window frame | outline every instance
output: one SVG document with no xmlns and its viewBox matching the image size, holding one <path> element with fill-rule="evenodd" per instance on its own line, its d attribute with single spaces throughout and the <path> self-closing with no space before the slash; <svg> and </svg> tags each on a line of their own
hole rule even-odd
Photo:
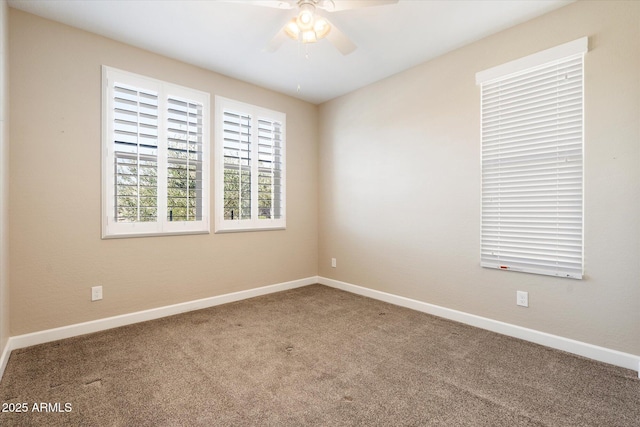
<svg viewBox="0 0 640 427">
<path fill-rule="evenodd" d="M 215 166 L 215 233 L 281 230 L 286 229 L 286 114 L 281 112 L 215 95 L 215 137 L 214 144 Z M 225 169 L 224 138 L 224 111 L 231 111 L 251 117 L 251 129 L 258 129 L 257 122 L 261 119 L 280 123 L 281 129 L 281 163 L 281 188 L 280 195 L 281 217 L 276 219 L 260 219 L 258 213 L 258 180 L 251 180 L 251 205 L 256 207 L 252 212 L 250 219 L 242 220 L 230 220 L 224 218 L 225 204 L 225 186 L 224 173 Z M 258 133 L 251 134 L 251 166 L 252 176 L 258 173 L 258 158 L 257 154 L 258 146 Z"/>
<path fill-rule="evenodd" d="M 475 74 L 477 83 L 481 86 L 481 208 L 480 263 L 482 267 L 578 279 L 583 279 L 584 266 L 584 56 L 588 49 L 588 38 L 584 37 Z M 546 71 L 579 63 L 580 80 L 577 85 L 567 78 L 570 74 L 567 70 L 562 79 L 555 75 L 555 93 L 541 85 Z M 555 126 L 550 125 L 547 103 L 542 109 L 538 96 L 543 93 L 538 87 L 547 89 L 551 95 L 543 100 L 555 99 Z M 498 107 L 485 103 L 485 84 L 489 93 L 499 93 Z M 569 141 L 561 132 L 579 128 L 579 139 L 572 137 Z M 569 95 L 557 90 L 564 87 L 564 81 L 574 86 Z M 569 100 L 573 103 L 568 110 L 566 97 L 579 96 L 580 103 L 576 105 L 574 97 Z M 539 129 L 549 131 L 556 127 L 555 131 L 542 137 Z M 508 95 L 494 88 L 504 84 Z M 554 191 L 557 196 L 554 202 L 546 200 Z M 517 81 L 530 81 L 525 90 Z M 517 85 L 517 93 L 508 85 Z"/>
<path fill-rule="evenodd" d="M 210 170 L 211 166 L 210 149 L 210 97 L 209 93 L 103 65 L 102 70 L 102 184 L 102 239 L 193 234 L 210 234 Z M 115 83 L 157 93 L 158 104 L 157 125 L 157 159 L 156 198 L 157 204 L 156 221 L 120 222 L 115 221 L 116 199 L 114 162 L 116 156 L 114 146 L 114 111 L 113 96 Z M 193 221 L 171 221 L 167 218 L 168 168 L 169 161 L 168 152 L 168 112 L 169 98 L 192 101 L 202 106 L 202 120 L 201 149 L 202 163 L 201 178 L 202 188 L 198 189 L 201 195 L 200 219 Z"/>
</svg>

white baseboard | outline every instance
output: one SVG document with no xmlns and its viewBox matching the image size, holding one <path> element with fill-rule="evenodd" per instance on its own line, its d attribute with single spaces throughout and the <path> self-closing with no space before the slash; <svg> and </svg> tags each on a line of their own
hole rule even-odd
<svg viewBox="0 0 640 427">
<path fill-rule="evenodd" d="M 12 350 L 10 344 L 10 338 L 9 338 L 0 355 L 0 380 L 2 379 L 4 372 L 5 369 L 9 359 L 10 354 Z"/>
<path fill-rule="evenodd" d="M 640 356 L 622 352 L 566 338 L 471 314 L 403 297 L 359 286 L 323 277 L 318 277 L 318 283 L 360 295 L 430 314 L 501 334 L 521 339 L 609 364 L 637 371 L 640 379 Z"/>
<path fill-rule="evenodd" d="M 637 371 L 640 378 L 640 356 L 622 352 L 526 328 L 415 300 L 323 277 L 314 276 L 306 278 L 198 300 L 86 322 L 27 334 L 10 337 L 0 356 L 0 381 L 2 377 L 12 350 L 132 324 L 246 299 L 318 283 L 353 293 L 455 321 L 539 344 L 617 366 Z"/>
<path fill-rule="evenodd" d="M 318 283 L 318 276 L 313 276 L 306 278 L 267 286 L 206 298 L 147 310 L 105 318 L 27 334 L 10 337 L 0 357 L 0 381 L 12 350 L 44 343 L 109 329 L 201 309 L 282 291 Z"/>
</svg>

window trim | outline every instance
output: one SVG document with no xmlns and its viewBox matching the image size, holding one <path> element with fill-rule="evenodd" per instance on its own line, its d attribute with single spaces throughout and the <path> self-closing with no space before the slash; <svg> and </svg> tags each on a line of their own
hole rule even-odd
<svg viewBox="0 0 640 427">
<path fill-rule="evenodd" d="M 546 64 L 550 62 L 567 58 L 571 56 L 587 53 L 588 49 L 588 38 L 586 36 L 518 59 L 484 70 L 476 73 L 476 84 L 480 85 L 495 80 L 501 79 L 514 74 Z"/>
<path fill-rule="evenodd" d="M 281 230 L 286 229 L 286 114 L 284 113 L 235 100 L 215 95 L 215 139 L 214 143 L 215 165 L 215 233 Z M 233 110 L 251 116 L 253 121 L 257 122 L 262 117 L 266 118 L 271 121 L 276 121 L 280 123 L 282 128 L 281 142 L 282 148 L 281 195 L 281 219 L 261 219 L 254 217 L 250 219 L 241 221 L 224 219 L 224 172 L 225 168 L 224 155 L 224 124 L 224 110 Z M 252 206 L 257 204 L 257 180 L 252 188 Z M 253 161 L 251 167 L 254 174 L 257 169 L 257 156 L 252 156 Z M 252 140 L 252 151 L 257 149 Z M 257 134 L 253 134 L 253 138 L 257 138 Z M 257 125 L 252 127 L 257 129 Z"/>
<path fill-rule="evenodd" d="M 480 266 L 509 271 L 516 271 L 582 280 L 584 271 L 584 55 L 588 49 L 588 38 L 584 37 L 478 73 L 475 82 L 481 85 L 481 168 L 482 172 L 481 229 L 481 241 Z M 485 106 L 484 87 L 504 83 L 508 86 L 526 74 L 544 70 L 556 64 L 566 64 L 579 59 L 581 76 L 580 89 L 580 163 L 579 167 L 580 187 L 580 209 L 574 211 L 567 207 L 576 204 L 570 197 L 561 199 L 555 210 L 555 216 L 546 218 L 557 218 L 555 225 L 559 229 L 577 236 L 572 227 L 579 223 L 579 250 L 574 237 L 565 238 L 559 231 L 555 238 L 555 246 L 528 236 L 527 228 L 545 224 L 545 219 L 531 223 L 529 218 L 537 218 L 541 212 L 549 215 L 551 211 L 532 198 L 525 198 L 526 202 L 513 202 L 513 192 L 516 187 L 524 185 L 530 192 L 534 187 L 538 192 L 539 184 L 535 188 L 532 180 L 551 176 L 529 162 L 527 175 L 513 175 L 513 166 L 508 165 L 510 155 L 517 155 L 532 159 L 538 156 L 530 153 L 521 139 L 514 139 L 514 135 L 522 134 L 523 130 L 514 131 L 514 124 L 523 129 L 522 125 L 534 117 L 539 120 L 544 116 L 539 107 L 533 108 L 526 104 L 527 108 L 516 113 L 512 105 L 499 110 L 501 115 L 495 116 L 496 107 Z M 487 151 L 496 152 L 496 148 L 510 150 L 505 166 L 491 166 L 491 190 L 485 190 L 485 155 Z M 485 146 L 485 109 L 491 109 L 492 127 L 496 129 L 505 129 L 504 139 L 513 141 L 514 145 L 503 146 L 501 131 L 492 130 L 488 139 L 495 148 Z M 557 148 L 566 161 L 573 156 L 558 140 Z M 569 180 L 556 175 L 556 184 L 569 186 Z M 579 213 L 579 221 L 565 218 L 566 212 Z M 498 193 L 499 202 L 491 201 L 485 206 L 485 198 Z M 521 228 L 516 228 L 516 218 L 525 221 Z M 511 93 L 509 102 L 522 96 L 520 90 L 515 97 Z M 556 173 L 566 170 L 557 163 Z M 558 118 L 565 120 L 565 113 L 556 113 Z M 506 114 L 506 122 L 502 123 L 502 111 Z M 497 159 L 504 163 L 505 158 L 498 154 Z M 503 193 L 507 203 L 502 207 Z M 536 137 L 536 145 L 549 137 L 541 140 Z M 548 150 L 548 142 L 544 142 L 544 150 Z M 578 261 L 565 261 L 568 257 Z M 532 112 L 536 112 L 536 116 L 528 116 Z M 560 249 L 550 249 L 558 245 Z M 545 225 L 544 231 L 550 228 Z M 576 172 L 572 172 L 571 180 Z"/>
<path fill-rule="evenodd" d="M 102 135 L 101 162 L 102 192 L 101 197 L 102 239 L 139 237 L 196 234 L 210 234 L 210 170 L 211 166 L 210 147 L 210 97 L 209 93 L 103 65 L 102 70 Z M 157 164 L 158 199 L 157 222 L 115 222 L 113 213 L 115 209 L 115 195 L 113 167 L 115 156 L 113 148 L 113 106 L 112 102 L 113 84 L 117 82 L 147 90 L 151 90 L 158 93 L 158 149 Z M 201 220 L 191 221 L 168 221 L 166 217 L 166 194 L 162 194 L 161 189 L 166 187 L 168 162 L 167 158 L 166 115 L 169 96 L 184 99 L 188 99 L 202 104 L 202 211 Z"/>
</svg>

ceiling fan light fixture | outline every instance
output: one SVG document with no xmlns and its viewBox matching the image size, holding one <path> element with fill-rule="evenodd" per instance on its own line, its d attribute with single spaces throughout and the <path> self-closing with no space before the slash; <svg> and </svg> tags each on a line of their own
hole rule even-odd
<svg viewBox="0 0 640 427">
<path fill-rule="evenodd" d="M 328 20 L 316 14 L 316 8 L 328 12 L 336 12 L 373 6 L 396 4 L 399 0 L 304 0 L 232 0 L 238 2 L 249 3 L 261 6 L 274 7 L 287 10 L 297 10 L 296 15 L 290 18 L 288 22 L 276 33 L 265 49 L 270 52 L 275 52 L 284 42 L 283 32 L 288 37 L 302 43 L 312 43 L 325 38 L 343 55 L 347 55 L 354 51 L 357 47 L 352 41 Z"/>
<path fill-rule="evenodd" d="M 325 37 L 331 31 L 331 26 L 324 18 L 316 16 L 312 21 L 312 24 L 305 29 L 299 25 L 299 17 L 293 18 L 290 20 L 284 28 L 285 34 L 292 39 L 296 40 L 300 40 L 304 43 L 313 43 Z"/>
<path fill-rule="evenodd" d="M 295 40 L 298 40 L 299 38 L 300 33 L 300 29 L 297 24 L 297 19 L 293 17 L 285 27 L 284 30 L 286 34 L 286 35 Z"/>
<path fill-rule="evenodd" d="M 318 17 L 315 21 L 314 23 L 313 30 L 317 38 L 317 39 L 321 39 L 325 37 L 329 32 L 331 28 L 331 27 L 327 21 L 321 17 Z"/>
<path fill-rule="evenodd" d="M 312 30 L 302 31 L 302 42 L 305 43 L 313 43 L 317 41 L 317 37 L 315 32 Z"/>
<path fill-rule="evenodd" d="M 315 9 L 314 5 L 309 3 L 305 3 L 300 6 L 300 11 L 297 18 L 297 22 L 298 26 L 302 31 L 306 31 L 312 29 L 314 24 L 314 15 Z"/>
</svg>

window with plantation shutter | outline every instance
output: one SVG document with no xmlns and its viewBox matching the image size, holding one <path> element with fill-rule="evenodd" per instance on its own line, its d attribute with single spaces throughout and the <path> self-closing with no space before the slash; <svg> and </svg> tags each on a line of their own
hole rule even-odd
<svg viewBox="0 0 640 427">
<path fill-rule="evenodd" d="M 104 66 L 103 71 L 103 187 L 103 238 L 194 233 L 205 233 L 209 231 L 208 199 L 209 187 L 209 128 L 208 124 L 209 94 Z"/>
<path fill-rule="evenodd" d="M 481 247 L 481 265 L 485 267 L 582 279 L 583 268 L 583 58 L 587 48 L 587 38 L 583 38 L 477 74 L 477 81 L 481 86 L 482 194 Z"/>
<path fill-rule="evenodd" d="M 216 156 L 217 160 L 216 177 L 216 232 L 279 229 L 286 227 L 285 212 L 285 114 L 221 97 L 216 97 Z"/>
</svg>

